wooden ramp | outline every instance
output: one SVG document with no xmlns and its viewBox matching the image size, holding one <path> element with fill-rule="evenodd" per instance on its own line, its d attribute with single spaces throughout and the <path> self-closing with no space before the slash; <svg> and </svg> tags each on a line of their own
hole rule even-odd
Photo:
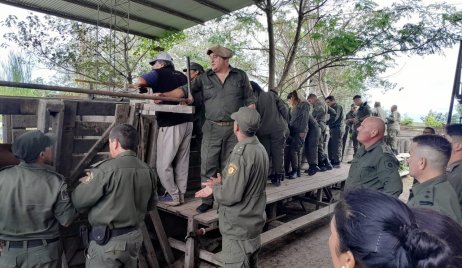
<svg viewBox="0 0 462 268">
<path fill-rule="evenodd" d="M 313 176 L 308 176 L 304 174 L 299 178 L 292 180 L 284 180 L 280 186 L 276 187 L 269 183 L 267 185 L 267 208 L 268 222 L 279 220 L 282 216 L 278 216 L 277 207 L 277 203 L 290 199 L 299 201 L 304 208 L 303 203 L 308 202 L 316 205 L 316 210 L 308 212 L 306 215 L 284 223 L 274 228 L 267 231 L 262 234 L 262 245 L 268 244 L 282 237 L 308 225 L 331 214 L 333 210 L 333 200 L 331 190 L 334 186 L 341 186 L 346 179 L 350 165 L 344 163 L 341 168 L 323 172 L 319 172 Z M 185 252 L 185 267 L 194 267 L 194 261 L 195 257 L 220 266 L 221 264 L 219 253 L 214 253 L 204 250 L 196 248 L 197 237 L 194 235 L 199 225 L 207 227 L 210 230 L 218 227 L 218 214 L 216 208 L 216 204 L 214 209 L 202 214 L 197 213 L 195 209 L 200 205 L 200 199 L 189 198 L 184 205 L 173 207 L 159 204 L 158 209 L 188 221 L 187 239 L 185 243 L 169 236 L 167 241 L 160 241 L 161 243 L 167 243 L 172 247 L 178 250 Z"/>
</svg>

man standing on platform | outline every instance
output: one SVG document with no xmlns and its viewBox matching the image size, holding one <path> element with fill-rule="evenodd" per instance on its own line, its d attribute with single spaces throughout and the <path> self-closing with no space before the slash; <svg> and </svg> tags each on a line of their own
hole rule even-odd
<svg viewBox="0 0 462 268">
<path fill-rule="evenodd" d="M 400 121 L 401 117 L 399 112 L 397 110 L 397 105 L 393 105 L 391 108 L 391 112 L 389 116 L 386 118 L 387 122 L 387 128 L 388 132 L 387 143 L 391 148 L 395 154 L 398 154 L 397 145 L 397 136 L 399 135 L 400 127 Z"/>
<path fill-rule="evenodd" d="M 19 165 L 3 167 L 0 172 L 0 267 L 62 267 L 61 257 L 64 252 L 60 240 L 60 225 L 68 226 L 78 215 L 71 202 L 64 179 L 61 175 L 55 172 L 51 164 L 53 160 L 53 146 L 56 141 L 55 136 L 37 130 L 24 133 L 15 140 L 12 148 L 15 156 L 21 161 Z"/>
<path fill-rule="evenodd" d="M 166 190 L 165 194 L 159 198 L 159 202 L 169 205 L 174 206 L 178 205 L 184 202 L 184 194 L 186 193 L 189 167 L 190 144 L 193 127 L 193 114 L 188 114 L 165 112 L 156 112 L 156 118 L 158 129 L 158 134 L 156 144 L 157 153 L 156 164 L 156 168 L 161 184 Z M 187 77 L 182 73 L 174 69 L 173 60 L 171 56 L 165 52 L 160 52 L 150 63 L 152 66 L 153 70 L 137 79 L 139 86 L 143 87 L 147 86 L 152 88 L 153 94 L 158 96 L 165 92 L 173 90 L 187 83 Z M 164 104 L 178 104 L 174 102 L 161 102 Z"/>
<path fill-rule="evenodd" d="M 382 119 L 375 117 L 367 117 L 361 124 L 358 130 L 358 140 L 362 145 L 358 150 L 353 159 L 351 165 L 345 186 L 345 190 L 357 187 L 363 187 L 384 192 L 397 197 L 403 192 L 403 184 L 400 175 L 398 171 L 399 167 L 398 161 L 389 147 L 383 141 L 385 125 Z"/>
<path fill-rule="evenodd" d="M 258 261 L 258 255 L 261 245 L 260 235 L 263 229 L 266 219 L 265 209 L 266 205 L 266 194 L 265 190 L 269 164 L 268 156 L 263 146 L 255 135 L 260 125 L 260 116 L 256 110 L 246 107 L 241 107 L 238 112 L 232 114 L 231 118 L 235 120 L 233 130 L 238 142 L 234 148 L 224 171 L 223 178 L 219 175 L 204 182 L 205 188 L 196 193 L 196 197 L 204 198 L 213 194 L 219 205 L 219 228 L 222 235 L 222 260 L 225 267 L 257 267 Z"/>
<path fill-rule="evenodd" d="M 326 99 L 326 104 L 328 105 L 336 111 L 336 115 L 329 118 L 327 123 L 329 127 L 330 131 L 330 138 L 328 144 L 328 156 L 333 167 L 339 168 L 342 156 L 342 138 L 344 129 L 343 124 L 343 107 L 336 102 L 334 96 L 327 96 Z"/>
<path fill-rule="evenodd" d="M 233 121 L 231 114 L 238 111 L 240 107 L 249 106 L 247 107 L 255 108 L 256 99 L 253 93 L 247 74 L 243 71 L 229 65 L 229 59 L 233 56 L 233 52 L 228 48 L 220 46 L 215 46 L 208 49 L 206 54 L 210 56 L 211 64 L 211 68 L 202 75 L 193 80 L 191 86 L 191 94 L 202 93 L 197 95 L 201 99 L 194 99 L 195 105 L 203 103 L 205 108 L 205 116 L 206 120 L 203 127 L 203 137 L 201 149 L 201 178 L 203 182 L 207 181 L 209 178 L 214 177 L 223 169 L 229 156 L 237 141 L 233 133 Z M 172 91 L 161 94 L 167 97 L 181 98 L 187 95 L 187 87 L 182 87 Z M 213 197 L 209 197 L 202 199 L 202 203 L 196 210 L 200 213 L 206 212 L 213 207 Z"/>
<path fill-rule="evenodd" d="M 451 143 L 451 147 L 452 149 L 451 154 L 446 171 L 447 177 L 448 180 L 456 192 L 459 199 L 459 203 L 462 209 L 462 124 L 454 124 L 446 126 L 445 135 L 446 139 Z"/>
<path fill-rule="evenodd" d="M 358 107 L 355 114 L 355 118 L 353 120 L 354 125 L 353 126 L 353 133 L 352 137 L 353 143 L 354 155 L 357 152 L 359 145 L 357 137 L 358 133 L 358 129 L 365 118 L 371 116 L 371 109 L 367 102 L 363 102 L 361 96 L 356 94 L 353 98 L 354 104 Z"/>
<path fill-rule="evenodd" d="M 82 212 L 88 212 L 88 220 L 92 227 L 86 262 L 86 267 L 137 267 L 138 261 L 138 256 L 143 240 L 142 234 L 139 228 L 144 219 L 147 212 L 155 207 L 157 199 L 157 179 L 155 173 L 148 165 L 137 158 L 135 151 L 138 145 L 138 135 L 136 130 L 133 126 L 126 124 L 119 124 L 112 129 L 109 135 L 109 148 L 112 159 L 96 163 L 93 167 L 81 181 L 72 194 L 72 200 L 76 208 Z"/>
</svg>

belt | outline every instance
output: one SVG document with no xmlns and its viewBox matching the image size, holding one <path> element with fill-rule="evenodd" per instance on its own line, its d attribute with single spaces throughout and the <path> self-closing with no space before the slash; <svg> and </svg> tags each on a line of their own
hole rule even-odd
<svg viewBox="0 0 462 268">
<path fill-rule="evenodd" d="M 129 227 L 119 228 L 115 228 L 111 230 L 111 237 L 114 237 L 126 234 L 130 232 L 134 231 L 138 229 L 138 227 L 130 226 Z"/>
<path fill-rule="evenodd" d="M 27 248 L 37 247 L 40 246 L 45 245 L 44 241 L 46 241 L 46 243 L 52 243 L 60 240 L 58 239 L 60 238 L 55 238 L 51 239 L 37 239 L 33 240 L 15 241 L 4 241 L 9 243 L 9 248 L 23 248 L 25 244 Z"/>
<path fill-rule="evenodd" d="M 234 125 L 234 121 L 216 121 L 208 120 L 212 123 L 220 126 L 232 126 Z"/>
</svg>

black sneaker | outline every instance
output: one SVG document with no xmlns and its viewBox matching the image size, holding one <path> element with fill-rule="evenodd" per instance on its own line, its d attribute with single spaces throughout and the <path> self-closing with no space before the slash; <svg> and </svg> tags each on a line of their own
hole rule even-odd
<svg viewBox="0 0 462 268">
<path fill-rule="evenodd" d="M 290 180 L 298 178 L 297 177 L 297 171 L 293 171 L 289 176 L 288 179 Z"/>
<path fill-rule="evenodd" d="M 276 174 L 276 176 L 275 174 L 271 180 L 271 183 L 276 186 L 280 186 L 281 184 L 281 182 L 284 178 L 284 174 Z"/>
<path fill-rule="evenodd" d="M 203 203 L 198 207 L 197 206 L 196 211 L 199 213 L 203 213 L 213 208 L 213 204 L 207 204 Z"/>
<path fill-rule="evenodd" d="M 317 165 L 313 165 L 305 172 L 308 173 L 309 176 L 313 176 L 315 174 L 319 171 L 321 171 L 321 170 Z"/>
</svg>

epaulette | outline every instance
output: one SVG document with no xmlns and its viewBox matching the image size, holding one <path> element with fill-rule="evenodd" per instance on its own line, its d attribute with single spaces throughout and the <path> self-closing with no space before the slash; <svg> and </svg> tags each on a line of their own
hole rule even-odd
<svg viewBox="0 0 462 268">
<path fill-rule="evenodd" d="M 239 155 L 243 155 L 243 154 L 246 144 L 242 144 L 244 145 L 240 145 L 236 148 L 235 149 L 233 153 Z"/>
<path fill-rule="evenodd" d="M 112 160 L 110 159 L 106 159 L 95 163 L 91 165 L 92 168 L 100 166 L 101 164 L 107 161 Z"/>
</svg>

